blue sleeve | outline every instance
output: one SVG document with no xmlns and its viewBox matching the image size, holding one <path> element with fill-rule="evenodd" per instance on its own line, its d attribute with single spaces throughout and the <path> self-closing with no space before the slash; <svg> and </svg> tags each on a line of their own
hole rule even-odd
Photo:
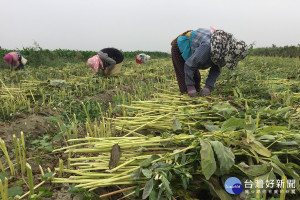
<svg viewBox="0 0 300 200">
<path fill-rule="evenodd" d="M 206 85 L 208 85 L 212 87 L 213 88 L 214 88 L 214 84 L 215 84 L 217 79 L 219 76 L 221 72 L 219 67 L 218 66 L 214 64 L 210 69 L 206 82 Z"/>
<path fill-rule="evenodd" d="M 184 67 L 185 77 L 185 81 L 187 86 L 195 85 L 194 78 L 194 74 L 195 70 L 197 70 L 208 63 L 210 59 L 210 44 L 208 43 L 201 43 L 195 50 L 191 57 L 186 60 Z"/>
</svg>

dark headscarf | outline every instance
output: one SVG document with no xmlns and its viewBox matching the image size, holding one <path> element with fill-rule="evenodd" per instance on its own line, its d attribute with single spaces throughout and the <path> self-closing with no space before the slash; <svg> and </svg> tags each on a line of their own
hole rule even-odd
<svg viewBox="0 0 300 200">
<path fill-rule="evenodd" d="M 220 67 L 224 67 L 225 65 L 231 70 L 235 69 L 237 66 L 239 61 L 245 58 L 248 54 L 248 48 L 245 42 L 241 40 L 237 40 L 234 38 L 232 34 L 225 32 L 221 30 L 217 30 L 212 33 L 211 38 L 211 60 L 212 60 L 214 64 L 218 65 Z"/>
</svg>

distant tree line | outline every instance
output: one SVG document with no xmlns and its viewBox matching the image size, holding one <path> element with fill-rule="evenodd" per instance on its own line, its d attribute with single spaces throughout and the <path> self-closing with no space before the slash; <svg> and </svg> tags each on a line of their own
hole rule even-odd
<svg viewBox="0 0 300 200">
<path fill-rule="evenodd" d="M 277 47 L 277 46 L 273 44 L 272 47 L 256 48 L 252 48 L 251 51 L 250 55 L 259 56 L 272 56 L 283 57 L 300 58 L 300 44 L 299 44 L 296 46 L 289 46 Z"/>
<path fill-rule="evenodd" d="M 28 60 L 28 64 L 32 66 L 42 66 L 40 65 L 49 66 L 58 66 L 65 62 L 73 63 L 81 61 L 87 61 L 91 57 L 98 53 L 95 51 L 83 51 L 75 50 L 61 49 L 51 50 L 47 49 L 43 49 L 37 44 L 35 44 L 35 47 L 30 47 L 26 48 L 14 50 L 5 49 L 0 47 L 0 55 L 1 59 L 0 62 L 0 66 L 2 67 L 7 65 L 3 59 L 4 55 L 12 51 L 18 51 Z M 170 54 L 165 52 L 153 51 L 128 51 L 123 53 L 125 59 L 130 59 L 134 60 L 136 55 L 140 53 L 145 53 L 151 56 L 152 59 L 159 58 L 169 58 Z"/>
</svg>

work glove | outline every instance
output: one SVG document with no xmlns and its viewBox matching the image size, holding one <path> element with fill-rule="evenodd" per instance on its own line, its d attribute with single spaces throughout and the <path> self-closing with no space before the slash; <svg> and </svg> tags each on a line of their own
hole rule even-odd
<svg viewBox="0 0 300 200">
<path fill-rule="evenodd" d="M 206 86 L 201 90 L 201 96 L 206 96 L 210 95 L 210 94 L 213 89 L 214 88 L 208 85 L 204 85 Z"/>
<path fill-rule="evenodd" d="M 195 87 L 196 86 L 187 86 L 188 95 L 191 97 L 195 97 L 197 94 Z"/>
</svg>

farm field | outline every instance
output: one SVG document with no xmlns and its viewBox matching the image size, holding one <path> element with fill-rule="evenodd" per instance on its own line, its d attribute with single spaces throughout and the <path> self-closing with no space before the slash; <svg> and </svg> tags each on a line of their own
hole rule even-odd
<svg viewBox="0 0 300 200">
<path fill-rule="evenodd" d="M 134 199 L 220 199 L 224 200 L 251 199 L 266 199 L 295 200 L 300 198 L 300 62 L 299 58 L 289 58 L 248 56 L 234 72 L 224 69 L 219 78 L 215 89 L 210 96 L 192 98 L 179 93 L 171 58 L 154 59 L 143 65 L 137 65 L 132 59 L 125 59 L 121 75 L 108 77 L 95 76 L 84 62 L 71 63 L 66 59 L 58 66 L 53 67 L 43 66 L 25 66 L 25 70 L 11 73 L 8 69 L 0 69 L 0 170 L 0 190 L 2 199 L 61 199 L 68 200 L 77 199 Z M 225 180 L 230 177 L 238 177 L 243 183 L 243 194 L 228 194 L 224 188 Z M 273 188 L 258 184 L 260 180 L 265 183 L 273 179 L 275 184 Z M 206 79 L 207 71 L 200 71 L 202 76 L 202 87 Z M 278 182 L 280 187 L 276 188 Z"/>
</svg>

